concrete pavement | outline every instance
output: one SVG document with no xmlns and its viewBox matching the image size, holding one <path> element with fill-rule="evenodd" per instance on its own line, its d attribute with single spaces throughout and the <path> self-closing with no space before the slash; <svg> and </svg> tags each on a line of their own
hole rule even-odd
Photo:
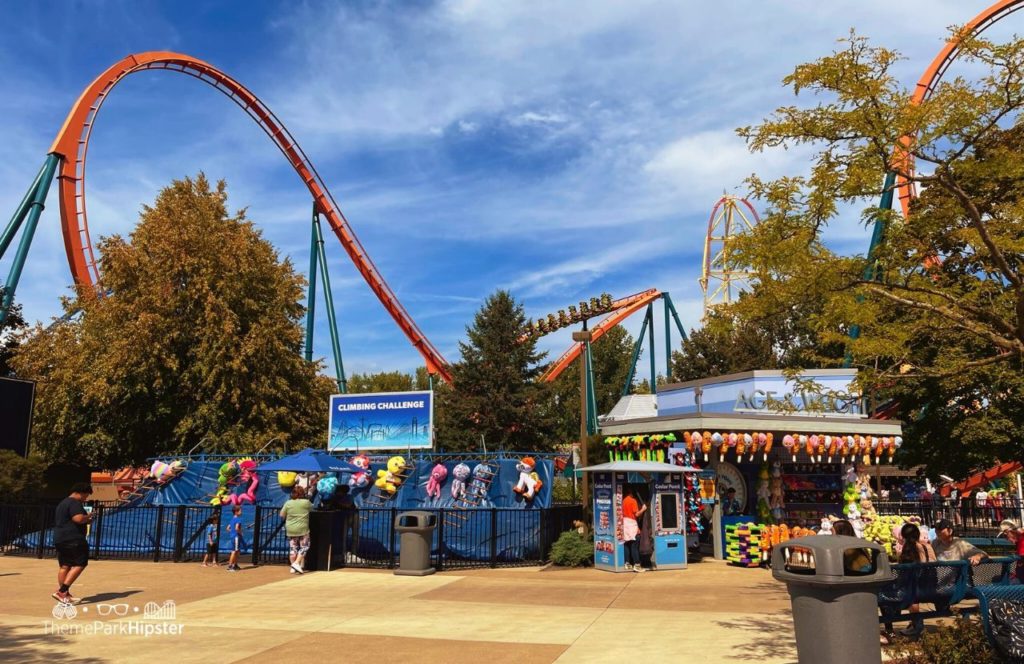
<svg viewBox="0 0 1024 664">
<path fill-rule="evenodd" d="M 687 570 L 615 575 L 590 569 L 574 570 L 528 568 L 447 572 L 426 577 L 398 577 L 386 571 L 345 570 L 296 576 L 281 566 L 249 568 L 237 573 L 191 564 L 94 561 L 72 591 L 83 599 L 74 617 L 52 616 L 56 561 L 0 556 L 0 661 L 93 663 L 98 662 L 274 662 L 289 658 L 305 661 L 378 662 L 382 661 L 435 662 L 468 661 L 545 663 L 651 661 L 684 658 L 690 663 L 754 662 L 773 664 L 797 661 L 787 594 L 766 571 L 739 569 L 714 560 L 695 564 Z M 147 620 L 146 611 L 164 607 L 167 600 L 174 602 L 173 621 L 167 611 Z M 174 633 L 144 635 L 158 624 Z"/>
</svg>

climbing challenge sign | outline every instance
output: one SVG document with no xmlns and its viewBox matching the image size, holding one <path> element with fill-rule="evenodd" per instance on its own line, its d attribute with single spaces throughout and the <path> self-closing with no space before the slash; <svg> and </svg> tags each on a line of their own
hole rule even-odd
<svg viewBox="0 0 1024 664">
<path fill-rule="evenodd" d="M 331 395 L 327 451 L 349 451 L 383 449 L 431 448 L 433 443 L 433 391 L 414 391 L 410 392 L 398 392 Z"/>
</svg>

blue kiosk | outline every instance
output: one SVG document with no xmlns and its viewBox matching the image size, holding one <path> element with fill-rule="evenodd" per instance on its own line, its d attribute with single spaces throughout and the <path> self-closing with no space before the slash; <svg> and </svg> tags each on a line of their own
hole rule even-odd
<svg viewBox="0 0 1024 664">
<path fill-rule="evenodd" d="M 591 473 L 594 523 L 595 568 L 618 573 L 626 571 L 621 509 L 624 488 L 631 485 L 649 507 L 654 548 L 652 556 L 653 569 L 682 569 L 687 565 L 687 541 L 683 473 L 700 471 L 696 468 L 684 467 L 664 463 L 641 461 L 617 461 L 579 469 Z"/>
</svg>

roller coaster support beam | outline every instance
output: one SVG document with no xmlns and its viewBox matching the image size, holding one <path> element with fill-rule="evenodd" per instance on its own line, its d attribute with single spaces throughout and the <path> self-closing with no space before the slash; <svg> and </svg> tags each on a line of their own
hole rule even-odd
<svg viewBox="0 0 1024 664">
<path fill-rule="evenodd" d="M 650 386 L 651 394 L 656 394 L 656 366 L 654 333 L 654 315 L 653 302 L 647 307 L 647 317 L 649 321 L 648 330 L 648 337 L 650 354 Z"/>
<path fill-rule="evenodd" d="M 0 301 L 0 325 L 4 322 L 12 305 L 14 297 L 41 214 L 45 206 L 45 202 L 49 188 L 60 160 L 58 155 L 51 153 L 47 157 L 40 172 L 0 238 L 0 258 L 6 251 L 23 222 L 24 230 L 13 260 L 4 288 L 2 301 Z"/>
<path fill-rule="evenodd" d="M 585 366 L 587 377 L 587 388 L 586 392 L 587 400 L 587 431 L 589 435 L 597 434 L 598 428 L 598 410 L 596 400 L 596 393 L 593 368 L 593 362 L 590 341 L 585 341 Z"/>
<path fill-rule="evenodd" d="M 307 306 L 305 344 L 305 361 L 312 362 L 313 357 L 313 341 L 315 321 L 316 295 L 316 289 L 319 253 L 318 236 L 319 215 L 314 203 L 312 217 L 310 255 L 308 277 Z"/>
<path fill-rule="evenodd" d="M 314 213 L 314 221 L 313 225 L 319 257 L 319 266 L 322 277 L 335 366 L 338 389 L 343 394 L 347 393 L 347 382 L 345 376 L 337 327 L 333 297 L 330 282 L 329 273 L 323 237 L 319 219 L 319 210 Z"/>
<path fill-rule="evenodd" d="M 640 331 L 634 346 L 633 351 L 629 365 L 629 370 L 626 377 L 622 392 L 622 396 L 627 396 L 630 391 L 635 373 L 635 369 L 642 347 L 644 338 L 648 325 L 652 324 L 651 319 L 651 309 L 649 309 L 643 320 Z"/>
<path fill-rule="evenodd" d="M 880 275 L 878 264 L 877 252 L 884 240 L 886 225 L 884 218 L 876 218 L 868 251 L 867 264 L 864 269 L 863 278 L 867 281 L 876 280 Z M 878 209 L 883 211 L 892 209 L 894 200 L 894 192 L 896 188 L 896 174 L 893 170 L 886 174 L 883 190 Z M 860 328 L 857 324 L 850 327 L 849 337 L 854 341 L 860 337 Z M 852 355 L 847 351 L 843 366 L 847 368 L 852 364 Z"/>
</svg>

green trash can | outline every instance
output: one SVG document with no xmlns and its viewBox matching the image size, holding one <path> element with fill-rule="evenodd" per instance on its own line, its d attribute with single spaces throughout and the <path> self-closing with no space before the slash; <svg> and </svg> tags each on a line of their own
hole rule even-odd
<svg viewBox="0 0 1024 664">
<path fill-rule="evenodd" d="M 430 558 L 432 546 L 433 533 L 437 526 L 437 517 L 434 513 L 423 511 L 411 511 L 402 513 L 396 516 L 395 529 L 400 535 L 400 544 L 399 567 L 393 572 L 397 575 L 422 576 L 433 574 L 437 571 L 432 567 Z"/>
<path fill-rule="evenodd" d="M 888 557 L 880 545 L 860 538 L 832 535 L 796 538 L 777 545 L 772 552 L 772 571 L 774 578 L 786 583 L 791 599 L 799 664 L 822 664 L 833 662 L 847 664 L 879 664 L 881 660 L 876 590 L 892 580 Z"/>
</svg>

